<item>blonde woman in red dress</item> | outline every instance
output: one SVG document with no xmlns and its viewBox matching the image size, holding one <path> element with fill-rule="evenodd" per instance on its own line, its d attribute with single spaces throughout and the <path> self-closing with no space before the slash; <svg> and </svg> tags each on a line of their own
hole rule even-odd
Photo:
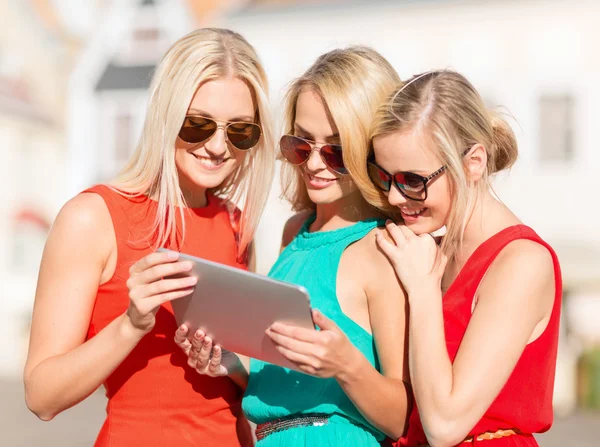
<svg viewBox="0 0 600 447">
<path fill-rule="evenodd" d="M 268 194 L 274 158 L 265 73 L 253 48 L 240 35 L 223 29 L 201 29 L 184 36 L 170 48 L 154 74 L 145 124 L 135 153 L 120 175 L 109 184 L 96 186 L 70 200 L 61 210 L 50 233 L 43 256 L 34 307 L 30 347 L 24 376 L 27 406 L 45 421 L 86 398 L 103 384 L 108 398 L 107 417 L 95 445 L 116 447 L 219 446 L 241 446 L 251 442 L 249 427 L 241 412 L 242 390 L 232 377 L 213 378 L 195 373 L 172 339 L 177 328 L 170 301 L 189 294 L 195 284 L 196 278 L 161 279 L 170 275 L 188 272 L 192 266 L 164 253 L 155 253 L 156 247 L 165 247 L 237 267 L 247 269 L 245 255 Z M 244 195 L 246 208 L 241 214 L 228 203 Z"/>
<path fill-rule="evenodd" d="M 411 78 L 378 112 L 372 133 L 373 154 L 368 163 L 371 181 L 361 182 L 363 191 L 371 203 L 379 206 L 390 205 L 400 210 L 404 225 L 387 224 L 388 237 L 378 234 L 378 244 L 390 260 L 407 294 L 409 305 L 409 367 L 415 400 L 404 445 L 441 447 L 480 444 L 484 446 L 537 446 L 533 434 L 548 430 L 553 420 L 552 403 L 562 290 L 559 264 L 554 251 L 538 235 L 492 194 L 488 180 L 490 176 L 511 167 L 517 156 L 517 146 L 513 132 L 503 120 L 487 111 L 479 94 L 463 76 L 451 71 L 435 71 Z M 446 232 L 440 247 L 429 234 L 445 226 Z"/>
</svg>

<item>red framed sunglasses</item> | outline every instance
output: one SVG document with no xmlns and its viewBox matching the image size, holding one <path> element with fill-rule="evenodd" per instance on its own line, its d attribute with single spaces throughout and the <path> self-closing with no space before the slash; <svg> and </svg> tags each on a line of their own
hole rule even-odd
<svg viewBox="0 0 600 447">
<path fill-rule="evenodd" d="M 371 180 L 377 188 L 385 192 L 389 192 L 393 184 L 404 197 L 411 200 L 424 201 L 427 199 L 427 185 L 430 181 L 444 172 L 446 168 L 445 165 L 428 176 L 424 177 L 412 172 L 398 172 L 392 175 L 375 163 L 374 159 L 368 161 L 368 173 Z"/>
<path fill-rule="evenodd" d="M 282 154 L 288 162 L 294 165 L 301 165 L 308 161 L 313 150 L 317 150 L 321 158 L 327 167 L 338 174 L 343 175 L 348 174 L 348 171 L 344 165 L 341 145 L 331 144 L 324 144 L 319 147 L 314 147 L 319 143 L 292 135 L 284 135 L 280 140 L 280 147 Z"/>
<path fill-rule="evenodd" d="M 403 196 L 408 199 L 418 201 L 425 201 L 428 195 L 427 186 L 431 181 L 443 173 L 447 170 L 447 165 L 444 165 L 429 175 L 425 177 L 415 173 L 407 171 L 401 171 L 394 174 L 390 174 L 376 163 L 372 154 L 367 161 L 368 174 L 370 179 L 376 187 L 384 192 L 389 192 L 393 184 Z M 469 153 L 472 147 L 468 147 L 462 154 L 462 157 Z"/>
</svg>

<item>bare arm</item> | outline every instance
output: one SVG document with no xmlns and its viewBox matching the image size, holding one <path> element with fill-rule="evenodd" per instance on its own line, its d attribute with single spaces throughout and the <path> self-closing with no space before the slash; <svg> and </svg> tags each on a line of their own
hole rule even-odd
<svg viewBox="0 0 600 447">
<path fill-rule="evenodd" d="M 408 389 L 404 381 L 408 382 L 406 346 L 406 299 L 393 270 L 382 253 L 378 251 L 372 234 L 362 241 L 368 249 L 366 253 L 361 253 L 363 276 L 367 281 L 362 285 L 367 291 L 370 320 L 383 373 L 378 372 L 340 329 L 320 312 L 313 312 L 313 319 L 321 330 L 313 331 L 279 323 L 273 324 L 267 333 L 275 343 L 279 352 L 305 372 L 318 377 L 334 377 L 364 417 L 376 427 L 392 438 L 397 439 L 404 433 L 408 411 Z"/>
<path fill-rule="evenodd" d="M 135 306 L 117 318 L 90 340 L 85 341 L 98 286 L 112 277 L 112 270 L 106 266 L 116 247 L 114 231 L 108 210 L 101 197 L 94 194 L 84 194 L 74 198 L 63 207 L 53 226 L 45 248 L 40 270 L 34 308 L 29 351 L 24 373 L 26 400 L 29 409 L 43 420 L 50 420 L 57 414 L 83 400 L 99 387 L 111 373 L 127 356 L 143 336 L 152 328 L 154 321 L 152 311 L 137 312 Z M 177 296 L 167 294 L 166 298 Z"/>
<path fill-rule="evenodd" d="M 464 439 L 490 406 L 508 379 L 527 344 L 539 335 L 547 324 L 554 299 L 554 284 L 553 265 L 548 251 L 541 245 L 528 241 L 517 241 L 510 244 L 498 257 L 488 272 L 479 289 L 478 302 L 454 362 L 450 363 L 445 344 L 440 294 L 424 291 L 422 296 L 419 292 L 411 301 L 410 344 L 410 362 L 415 392 L 425 430 L 433 445 L 454 445 Z M 501 361 L 497 360 L 501 352 Z"/>
<path fill-rule="evenodd" d="M 44 252 L 40 270 L 34 307 L 29 352 L 24 374 L 27 406 L 41 419 L 47 420 L 89 396 L 122 361 L 139 341 L 140 336 L 127 325 L 123 317 L 112 322 L 104 331 L 84 345 L 86 335 L 97 290 L 100 283 L 109 279 L 105 271 L 111 251 L 116 249 L 114 232 L 106 206 L 99 196 L 90 194 L 75 197 L 63 207 L 52 228 Z"/>
<path fill-rule="evenodd" d="M 373 236 L 369 235 L 369 246 L 368 263 L 364 263 L 369 269 L 364 276 L 368 278 L 367 293 L 371 326 L 377 349 L 377 353 L 381 366 L 381 374 L 374 368 L 363 355 L 356 355 L 348 364 L 348 370 L 337 379 L 339 383 L 364 417 L 375 426 L 392 438 L 397 439 L 402 436 L 406 428 L 409 409 L 409 375 L 408 371 L 407 332 L 408 303 L 405 295 L 398 282 L 393 269 L 383 254 L 377 250 Z"/>
<path fill-rule="evenodd" d="M 381 245 L 393 264 L 408 293 L 410 308 L 409 339 L 409 362 L 413 388 L 425 432 L 431 445 L 435 447 L 453 446 L 461 442 L 485 413 L 508 379 L 527 344 L 537 338 L 547 325 L 554 300 L 554 275 L 551 255 L 542 245 L 521 239 L 510 243 L 498 256 L 488 271 L 479 288 L 476 306 L 454 362 L 451 362 L 446 347 L 439 280 L 442 274 L 431 267 L 437 248 L 429 235 L 418 237 L 403 228 L 404 236 L 395 230 L 397 247 Z M 499 352 L 503 360 L 498 361 Z"/>
</svg>

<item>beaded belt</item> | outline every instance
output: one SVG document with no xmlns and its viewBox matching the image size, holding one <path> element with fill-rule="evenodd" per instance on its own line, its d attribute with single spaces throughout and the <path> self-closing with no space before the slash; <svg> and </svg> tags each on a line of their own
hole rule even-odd
<svg viewBox="0 0 600 447">
<path fill-rule="evenodd" d="M 485 432 L 475 436 L 469 436 L 461 443 L 471 443 L 481 441 L 497 439 L 514 435 L 521 434 L 521 432 L 517 429 L 500 429 L 494 432 Z M 417 447 L 429 447 L 429 444 L 422 444 Z"/>
<path fill-rule="evenodd" d="M 495 432 L 485 432 L 476 436 L 470 436 L 466 438 L 463 442 L 469 442 L 489 440 L 497 439 L 514 435 L 520 434 L 520 431 L 516 429 L 500 429 Z"/>
<path fill-rule="evenodd" d="M 319 426 L 327 425 L 332 414 L 320 413 L 311 413 L 313 414 L 301 415 L 292 415 L 257 425 L 255 434 L 258 441 L 274 433 L 289 429 L 298 427 Z"/>
</svg>

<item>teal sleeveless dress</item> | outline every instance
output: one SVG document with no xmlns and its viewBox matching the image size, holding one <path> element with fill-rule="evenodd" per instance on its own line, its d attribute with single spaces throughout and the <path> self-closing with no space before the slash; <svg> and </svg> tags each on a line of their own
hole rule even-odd
<svg viewBox="0 0 600 447">
<path fill-rule="evenodd" d="M 377 446 L 386 436 L 370 424 L 359 412 L 335 379 L 322 379 L 257 360 L 251 358 L 249 381 L 242 404 L 243 409 L 248 419 L 258 425 L 284 417 L 318 413 L 332 415 L 327 424 L 319 426 L 295 427 L 270 434 L 258 442 L 257 447 L 288 446 L 333 446 L 346 445 Z M 282 253 L 270 271 L 269 276 L 279 280 L 304 286 L 309 292 L 312 307 L 319 310 L 336 323 L 354 345 L 360 350 L 373 366 L 379 370 L 379 364 L 372 336 L 343 313 L 336 296 L 336 278 L 341 255 L 349 245 L 363 238 L 373 229 L 384 224 L 382 219 L 364 220 L 347 227 L 331 231 L 309 232 L 309 226 L 316 219 L 314 215 L 307 220 L 298 234 Z"/>
</svg>

